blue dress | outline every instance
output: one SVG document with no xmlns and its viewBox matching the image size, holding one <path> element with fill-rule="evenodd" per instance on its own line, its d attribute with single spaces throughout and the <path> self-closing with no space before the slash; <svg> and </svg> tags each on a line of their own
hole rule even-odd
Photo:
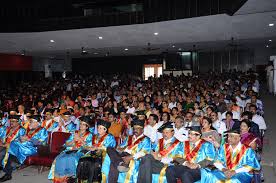
<svg viewBox="0 0 276 183">
<path fill-rule="evenodd" d="M 91 146 L 92 138 L 92 134 L 88 131 L 82 135 L 80 135 L 80 131 L 75 131 L 75 133 L 72 133 L 68 140 L 66 142 L 64 146 L 67 148 L 57 156 L 52 165 L 48 176 L 48 179 L 53 181 L 54 182 L 64 182 L 67 178 L 72 176 L 75 177 L 76 175 L 76 171 L 79 159 L 85 154 L 80 150 L 82 150 L 87 146 Z M 78 134 L 85 142 L 84 146 L 81 144 L 75 141 L 74 140 L 74 136 Z M 73 141 L 75 142 L 71 145 L 72 146 L 65 145 Z"/>
<path fill-rule="evenodd" d="M 27 157 L 33 155 L 37 153 L 37 147 L 35 146 L 39 145 L 46 144 L 48 138 L 48 134 L 46 130 L 46 129 L 39 127 L 38 128 L 32 131 L 28 128 L 26 132 L 26 136 L 27 136 L 31 139 L 28 141 L 22 142 L 18 139 L 19 140 L 15 140 L 10 143 L 10 147 L 8 151 L 9 154 L 16 156 L 20 164 L 24 164 L 23 163 Z"/>
<path fill-rule="evenodd" d="M 127 146 L 127 150 L 132 153 L 131 154 L 132 156 L 139 155 L 136 153 L 140 153 L 140 156 L 150 153 L 151 149 L 151 142 L 149 138 L 145 136 L 139 137 L 141 138 L 134 140 L 136 141 L 132 141 L 133 136 L 128 136 L 123 142 L 120 146 L 122 148 L 126 148 Z M 121 183 L 135 183 L 137 182 L 139 166 L 140 164 L 140 160 L 138 157 L 137 160 L 134 156 L 134 160 L 131 160 L 129 166 L 129 171 L 124 173 L 119 173 L 118 182 Z"/>
<path fill-rule="evenodd" d="M 222 165 L 222 167 L 232 170 L 236 171 L 241 168 L 244 168 L 248 170 L 248 172 L 252 170 L 260 170 L 260 165 L 255 153 L 252 149 L 247 147 L 247 146 L 241 144 L 241 148 L 235 154 L 231 154 L 233 153 L 229 151 L 229 144 L 225 144 L 220 147 L 217 158 L 215 159 L 215 163 Z M 236 173 L 232 178 L 228 179 L 225 176 L 223 172 L 218 169 L 212 171 L 206 168 L 207 169 L 201 169 L 201 182 L 206 183 L 217 183 L 221 182 L 242 183 L 250 183 L 253 176 L 252 174 L 245 172 Z"/>
</svg>

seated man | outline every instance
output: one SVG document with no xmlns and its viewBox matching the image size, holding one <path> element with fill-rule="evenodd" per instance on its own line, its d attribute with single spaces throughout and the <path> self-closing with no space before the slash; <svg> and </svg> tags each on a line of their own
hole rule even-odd
<svg viewBox="0 0 276 183">
<path fill-rule="evenodd" d="M 58 128 L 58 121 L 55 121 L 53 117 L 53 112 L 55 112 L 51 109 L 45 109 L 44 114 L 45 114 L 45 118 L 41 125 L 41 127 L 45 128 L 46 130 L 50 132 L 54 130 L 57 126 Z"/>
<path fill-rule="evenodd" d="M 0 141 L 0 159 L 2 162 L 2 166 L 1 168 L 5 166 L 7 161 L 8 156 L 7 153 L 7 148 L 9 148 L 11 142 L 15 140 L 19 140 L 24 134 L 25 136 L 25 129 L 20 126 L 19 121 L 20 116 L 18 115 L 10 115 L 9 118 L 10 123 L 10 127 L 1 126 Z"/>
<path fill-rule="evenodd" d="M 169 122 L 168 122 L 164 124 L 157 130 L 162 133 L 163 138 L 159 140 L 158 144 L 154 147 L 152 152 L 141 158 L 141 161 L 139 169 L 138 178 L 137 182 L 140 183 L 163 182 L 165 181 L 165 172 L 167 167 L 172 163 L 174 158 L 183 156 L 182 155 L 184 150 L 183 147 L 183 143 L 182 143 L 174 137 L 173 123 Z M 153 174 L 160 174 L 159 176 L 151 175 Z"/>
<path fill-rule="evenodd" d="M 149 153 L 151 149 L 151 143 L 150 139 L 143 134 L 144 126 L 144 120 L 135 120 L 132 122 L 133 130 L 133 136 L 128 136 L 123 142 L 117 149 L 117 151 L 113 148 L 109 148 L 108 147 L 107 152 L 111 160 L 110 171 L 108 179 L 108 182 L 125 182 L 128 178 L 129 182 L 137 182 L 138 170 L 140 162 L 139 159 Z M 123 173 L 119 175 L 119 171 Z M 119 180 L 118 177 L 119 176 Z"/>
<path fill-rule="evenodd" d="M 226 143 L 220 147 L 217 157 L 214 163 L 215 169 L 211 171 L 207 169 L 202 169 L 201 174 L 201 182 L 212 183 L 221 182 L 225 182 L 246 183 L 250 183 L 253 175 L 249 173 L 253 170 L 260 170 L 260 165 L 257 159 L 255 152 L 250 148 L 240 143 L 241 137 L 239 130 L 232 130 L 227 132 L 228 136 L 228 143 Z"/>
<path fill-rule="evenodd" d="M 166 176 L 168 183 L 176 183 L 176 178 L 180 178 L 183 183 L 192 183 L 200 180 L 201 176 L 200 169 L 206 167 L 210 165 L 214 159 L 216 155 L 216 152 L 214 147 L 211 143 L 206 141 L 202 139 L 200 139 L 201 135 L 201 131 L 200 127 L 196 126 L 193 127 L 190 127 L 188 138 L 188 139 L 189 140 L 184 142 L 184 151 L 183 158 L 185 159 L 177 159 L 175 160 L 178 165 L 168 167 L 166 171 Z"/>
<path fill-rule="evenodd" d="M 37 153 L 37 145 L 45 144 L 47 140 L 48 136 L 48 134 L 46 130 L 40 126 L 40 120 L 41 122 L 40 116 L 33 116 L 30 124 L 28 129 L 26 131 L 26 135 L 23 136 L 19 139 L 10 143 L 10 147 L 8 151 L 8 157 L 7 162 L 3 170 L 4 170 L 5 174 L 0 180 L 2 182 L 13 179 L 12 178 L 12 172 L 15 167 L 14 163 L 16 163 L 23 164 L 23 163 L 27 157 L 33 155 Z"/>
</svg>

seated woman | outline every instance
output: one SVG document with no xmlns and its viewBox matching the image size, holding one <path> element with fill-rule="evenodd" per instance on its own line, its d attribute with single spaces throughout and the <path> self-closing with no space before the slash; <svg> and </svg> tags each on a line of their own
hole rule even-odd
<svg viewBox="0 0 276 183">
<path fill-rule="evenodd" d="M 92 136 L 92 146 L 87 149 L 91 152 L 89 152 L 79 160 L 79 163 L 77 169 L 77 174 L 78 182 L 86 182 L 91 183 L 93 182 L 93 178 L 97 178 L 93 175 L 97 172 L 97 166 L 98 168 L 102 164 L 101 170 L 102 174 L 102 181 L 103 183 L 107 182 L 107 178 L 109 173 L 110 161 L 110 159 L 105 150 L 109 147 L 114 147 L 116 146 L 116 142 L 114 137 L 110 134 L 108 134 L 108 129 L 112 123 L 101 120 L 100 119 L 97 123 L 97 134 Z"/>
<path fill-rule="evenodd" d="M 73 133 L 71 135 L 64 145 L 67 148 L 57 156 L 53 163 L 50 171 L 48 177 L 49 180 L 51 180 L 56 183 L 62 183 L 66 182 L 71 178 L 75 178 L 76 176 L 76 171 L 79 159 L 84 155 L 84 151 L 90 147 L 91 145 L 92 139 L 92 135 L 89 131 L 90 118 L 86 116 L 80 118 L 80 130 Z"/>
<path fill-rule="evenodd" d="M 219 134 L 212 126 L 212 121 L 211 119 L 207 117 L 203 117 L 202 123 L 202 127 L 201 132 L 202 130 L 202 136 L 201 138 L 213 144 L 216 149 L 218 149 L 220 146 L 221 139 Z"/>
<path fill-rule="evenodd" d="M 249 120 L 242 120 L 241 123 L 240 127 L 241 137 L 241 143 L 250 147 L 254 150 L 258 150 L 256 149 L 261 146 L 261 140 L 253 134 L 249 132 L 251 125 L 252 121 L 251 123 Z"/>
</svg>

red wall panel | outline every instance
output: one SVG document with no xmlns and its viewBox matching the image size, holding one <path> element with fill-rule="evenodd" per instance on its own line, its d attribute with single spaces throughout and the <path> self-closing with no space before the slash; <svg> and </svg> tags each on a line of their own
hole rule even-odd
<svg viewBox="0 0 276 183">
<path fill-rule="evenodd" d="M 31 56 L 11 55 L 13 54 L 1 54 L 0 52 L 0 71 L 32 71 L 32 58 Z"/>
</svg>

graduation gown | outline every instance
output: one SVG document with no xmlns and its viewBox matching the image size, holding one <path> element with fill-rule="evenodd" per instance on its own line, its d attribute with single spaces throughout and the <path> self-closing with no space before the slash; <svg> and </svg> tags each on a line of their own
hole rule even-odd
<svg viewBox="0 0 276 183">
<path fill-rule="evenodd" d="M 25 129 L 20 126 L 17 127 L 13 133 L 11 133 L 11 128 L 9 127 L 1 126 L 0 129 L 0 138 L 2 142 L 8 144 L 6 151 L 6 153 L 3 159 L 2 160 L 2 166 L 3 168 L 6 164 L 9 156 L 8 155 L 8 150 L 12 141 L 16 141 L 20 140 L 20 137 L 25 135 Z"/>
<path fill-rule="evenodd" d="M 178 140 L 174 137 L 172 137 L 171 142 L 165 145 L 164 139 L 163 138 L 158 141 L 158 144 L 153 147 L 153 149 L 154 151 L 159 153 L 162 157 L 163 158 L 169 158 L 173 159 L 178 157 L 178 158 L 182 157 L 184 152 L 183 143 Z M 153 174 L 152 177 L 152 182 L 156 182 L 160 183 L 167 182 L 165 174 L 166 173 L 166 169 L 170 164 L 164 164 L 164 166 L 160 172 L 160 174 Z"/>
<path fill-rule="evenodd" d="M 48 179 L 53 181 L 54 182 L 60 183 L 65 181 L 67 177 L 74 176 L 72 177 L 76 176 L 76 171 L 79 159 L 83 156 L 84 156 L 84 154 L 81 150 L 86 146 L 91 146 L 92 144 L 92 134 L 88 131 L 80 136 L 80 131 L 75 131 L 75 132 L 71 134 L 69 138 L 64 145 L 66 149 L 57 156 L 52 164 L 50 171 L 48 175 Z M 79 135 L 83 140 L 85 143 L 83 147 L 82 144 L 77 141 L 75 141 L 72 145 L 68 146 L 67 144 L 73 141 L 74 141 L 74 139 L 75 135 Z M 77 150 L 74 152 L 71 150 Z M 70 154 L 69 151 L 71 151 L 72 152 Z"/>
<path fill-rule="evenodd" d="M 50 132 L 54 130 L 54 129 L 58 127 L 59 124 L 53 119 L 49 119 L 51 120 L 44 120 L 41 125 L 42 127 L 46 129 L 46 130 Z"/>
<path fill-rule="evenodd" d="M 8 151 L 8 153 L 13 155 L 16 156 L 20 164 L 24 164 L 23 163 L 27 157 L 33 155 L 37 153 L 37 145 L 46 144 L 48 138 L 48 134 L 46 130 L 47 129 L 41 128 L 43 127 L 39 127 L 32 131 L 28 128 L 26 131 L 26 135 L 31 139 L 28 141 L 22 142 L 19 140 L 15 140 L 10 143 L 10 147 Z"/>
<path fill-rule="evenodd" d="M 126 150 L 125 151 L 132 155 L 134 158 L 134 160 L 131 160 L 129 165 L 129 169 L 130 168 L 128 172 L 119 173 L 118 182 L 121 183 L 133 183 L 137 182 L 138 173 L 140 161 L 139 158 L 145 155 L 146 154 L 150 153 L 151 149 L 151 142 L 150 138 L 149 138 L 144 135 L 135 140 L 134 141 L 133 136 L 128 136 L 123 142 L 120 146 L 122 148 L 126 148 Z"/>
<path fill-rule="evenodd" d="M 108 181 L 107 176 L 108 178 L 110 163 L 110 159 L 107 153 L 106 152 L 107 147 L 114 147 L 116 146 L 116 142 L 114 136 L 110 134 L 107 134 L 100 138 L 98 134 L 94 135 L 93 134 L 92 142 L 92 146 L 100 147 L 100 148 L 102 151 L 102 162 L 103 160 L 101 172 L 102 172 L 102 182 L 105 183 Z"/>
<path fill-rule="evenodd" d="M 239 142 L 239 146 L 240 148 L 233 154 L 230 150 L 230 145 L 226 143 L 220 147 L 217 158 L 216 157 L 215 164 L 221 165 L 219 166 L 238 172 L 242 169 L 247 170 L 246 172 L 244 171 L 239 172 L 241 173 L 236 173 L 232 178 L 228 179 L 225 176 L 223 172 L 218 169 L 216 170 L 211 171 L 208 169 L 202 169 L 201 172 L 201 182 L 208 183 L 230 182 L 233 183 L 250 183 L 253 176 L 253 175 L 249 173 L 250 171 L 255 170 L 260 170 L 260 165 L 257 159 L 255 152 L 250 148 L 240 143 Z"/>
</svg>

